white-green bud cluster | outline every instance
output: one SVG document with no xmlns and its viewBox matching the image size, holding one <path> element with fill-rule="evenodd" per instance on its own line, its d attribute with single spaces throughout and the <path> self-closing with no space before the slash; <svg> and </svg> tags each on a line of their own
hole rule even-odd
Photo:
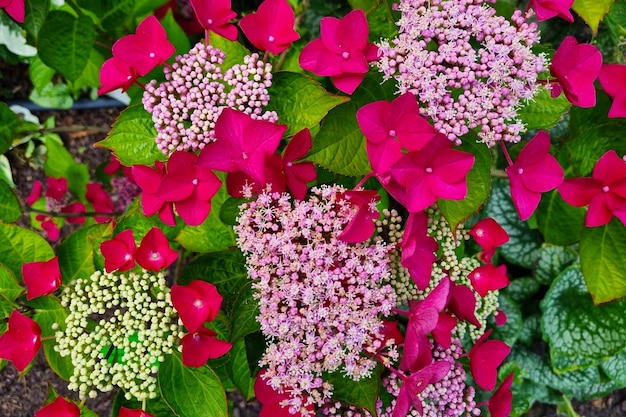
<svg viewBox="0 0 626 417">
<path fill-rule="evenodd" d="M 81 398 L 97 396 L 97 391 L 106 392 L 117 386 L 125 391 L 127 399 L 143 400 L 156 397 L 156 375 L 159 365 L 173 350 L 183 329 L 178 323 L 177 314 L 171 303 L 169 290 L 163 272 L 156 274 L 143 270 L 141 274 L 132 271 L 125 274 L 96 272 L 86 279 L 79 278 L 72 285 L 65 288 L 61 295 L 61 304 L 70 311 L 64 326 L 59 326 L 56 335 L 57 344 L 55 348 L 61 356 L 70 356 L 75 370 L 70 380 L 69 388 L 78 392 Z"/>
</svg>

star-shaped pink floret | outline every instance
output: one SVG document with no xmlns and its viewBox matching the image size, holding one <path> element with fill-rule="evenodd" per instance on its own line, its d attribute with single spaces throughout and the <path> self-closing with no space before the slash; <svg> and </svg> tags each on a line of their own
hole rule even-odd
<svg viewBox="0 0 626 417">
<path fill-rule="evenodd" d="M 575 0 L 530 0 L 529 6 L 534 9 L 538 21 L 543 21 L 558 16 L 569 22 L 575 21 L 570 11 L 570 10 Z"/>
<path fill-rule="evenodd" d="M 312 141 L 310 131 L 305 128 L 292 137 L 285 149 L 283 156 L 283 168 L 285 175 L 287 185 L 293 197 L 298 200 L 304 200 L 308 189 L 307 182 L 314 181 L 316 177 L 316 171 L 312 162 L 296 162 L 304 157 L 312 147 Z"/>
<path fill-rule="evenodd" d="M 399 195 L 393 190 L 387 189 L 411 212 L 421 211 L 434 204 L 439 198 L 451 200 L 462 200 L 467 195 L 467 184 L 466 177 L 474 162 L 474 156 L 469 153 L 453 149 L 451 141 L 442 134 L 438 134 L 419 151 L 411 151 L 405 154 L 391 168 L 392 177 L 404 191 L 404 195 Z"/>
<path fill-rule="evenodd" d="M 160 229 L 153 227 L 147 233 L 142 240 L 139 247 L 135 252 L 135 260 L 144 269 L 157 272 L 170 266 L 178 257 L 178 253 L 169 246 L 169 241 Z"/>
<path fill-rule="evenodd" d="M 195 12 L 198 21 L 205 30 L 206 39 L 209 40 L 209 32 L 213 32 L 223 37 L 232 41 L 236 40 L 238 36 L 237 28 L 232 24 L 228 22 L 238 15 L 231 8 L 231 0 L 191 0 L 191 4 Z"/>
<path fill-rule="evenodd" d="M 167 164 L 167 173 L 161 180 L 157 193 L 163 200 L 173 202 L 177 213 L 186 224 L 194 226 L 201 224 L 209 215 L 211 208 L 211 199 L 221 187 L 221 180 L 207 167 L 196 165 L 198 158 L 195 154 L 183 151 L 175 151 L 170 157 Z"/>
<path fill-rule="evenodd" d="M 609 150 L 599 159 L 594 167 L 591 178 L 574 178 L 566 179 L 558 188 L 559 193 L 568 204 L 579 207 L 589 205 L 585 222 L 587 227 L 601 226 L 609 223 L 614 216 L 618 217 L 626 226 L 626 161 L 618 156 L 614 150 Z"/>
<path fill-rule="evenodd" d="M 428 225 L 428 218 L 425 212 L 420 211 L 418 212 L 410 213 L 404 229 L 401 245 L 401 264 L 409 271 L 411 278 L 418 288 L 418 289 L 423 290 L 427 288 L 431 278 L 432 266 L 436 259 L 435 253 L 438 249 L 438 243 L 427 233 Z"/>
<path fill-rule="evenodd" d="M 218 339 L 215 331 L 202 326 L 195 331 L 188 333 L 181 339 L 182 351 L 182 361 L 183 365 L 193 367 L 200 367 L 204 365 L 208 359 L 214 359 L 224 355 L 232 348 L 232 343 Z"/>
<path fill-rule="evenodd" d="M 41 345 L 41 330 L 39 325 L 35 321 L 16 310 L 14 310 L 9 317 L 8 324 L 8 330 L 0 336 L 0 358 L 8 360 L 12 362 L 18 371 L 23 371 L 33 359 L 37 353 Z"/>
<path fill-rule="evenodd" d="M 276 151 L 287 126 L 252 118 L 245 113 L 226 108 L 222 112 L 217 121 L 215 127 L 216 141 L 204 147 L 198 157 L 197 166 L 232 173 L 240 171 L 251 177 L 256 184 L 266 185 L 265 171 L 266 160 Z"/>
<path fill-rule="evenodd" d="M 194 332 L 200 328 L 204 322 L 209 322 L 214 320 L 218 313 L 223 299 L 213 284 L 200 280 L 193 280 L 187 285 L 173 285 L 171 289 L 171 298 L 173 306 L 177 311 L 183 323 L 189 332 Z"/>
<path fill-rule="evenodd" d="M 601 67 L 598 79 L 603 89 L 613 100 L 613 102 L 608 114 L 608 117 L 612 118 L 619 117 L 626 117 L 626 65 L 620 64 L 606 64 Z"/>
<path fill-rule="evenodd" d="M 132 269 L 135 265 L 134 255 L 136 250 L 136 244 L 134 238 L 132 229 L 127 229 L 115 235 L 113 239 L 100 243 L 100 250 L 104 258 L 104 265 L 107 272 L 117 271 L 122 272 Z"/>
<path fill-rule="evenodd" d="M 262 51 L 267 51 L 272 54 L 277 55 L 287 49 L 291 43 L 299 39 L 300 35 L 294 30 L 295 16 L 292 8 L 286 0 L 265 0 L 259 7 L 256 13 L 249 14 L 245 16 L 240 20 L 239 25 L 246 36 L 255 47 Z"/>
<path fill-rule="evenodd" d="M 490 391 L 494 389 L 497 381 L 497 368 L 504 360 L 510 351 L 510 347 L 500 340 L 487 340 L 493 330 L 487 330 L 476 342 L 469 353 L 470 369 L 473 377 L 477 385 L 486 390 Z"/>
<path fill-rule="evenodd" d="M 53 401 L 35 412 L 34 417 L 79 417 L 81 413 L 79 408 L 77 405 L 63 397 L 59 396 Z"/>
<path fill-rule="evenodd" d="M 321 37 L 313 40 L 304 47 L 300 55 L 299 61 L 302 68 L 320 76 L 330 76 L 333 83 L 338 89 L 351 95 L 363 79 L 369 68 L 368 62 L 377 60 L 378 47 L 368 41 L 368 26 L 365 14 L 362 10 L 355 9 L 341 19 L 330 17 L 321 18 L 320 25 Z"/>
<path fill-rule="evenodd" d="M 563 41 L 554 54 L 550 67 L 550 73 L 556 80 L 558 84 L 552 85 L 552 98 L 557 97 L 563 91 L 568 100 L 574 105 L 585 108 L 596 106 L 596 91 L 594 85 L 594 81 L 598 76 L 602 63 L 602 55 L 596 46 L 589 44 L 579 44 L 573 36 L 568 36 Z"/>
<path fill-rule="evenodd" d="M 27 290 L 26 296 L 27 300 L 51 294 L 58 289 L 62 282 L 61 272 L 59 267 L 58 258 L 56 256 L 47 261 L 29 262 L 23 264 L 21 269 L 23 281 L 26 286 Z"/>
<path fill-rule="evenodd" d="M 24 23 L 25 13 L 25 0 L 0 0 L 0 9 L 4 9 L 7 14 L 16 21 L 20 23 Z"/>
<path fill-rule="evenodd" d="M 547 132 L 541 130 L 532 138 L 520 152 L 515 162 L 505 169 L 510 181 L 510 187 L 512 200 L 521 220 L 528 220 L 539 204 L 542 193 L 549 191 L 559 186 L 563 181 L 563 171 L 556 158 L 550 155 L 550 138 Z"/>
<path fill-rule="evenodd" d="M 141 196 L 141 202 L 143 211 L 146 216 L 151 216 L 157 213 L 162 222 L 170 226 L 176 226 L 175 218 L 173 210 L 173 203 L 164 199 L 159 192 L 159 188 L 162 180 L 166 173 L 166 167 L 164 163 L 156 160 L 154 168 L 143 165 L 136 165 L 132 167 L 132 175 L 138 186 L 142 189 Z"/>
</svg>

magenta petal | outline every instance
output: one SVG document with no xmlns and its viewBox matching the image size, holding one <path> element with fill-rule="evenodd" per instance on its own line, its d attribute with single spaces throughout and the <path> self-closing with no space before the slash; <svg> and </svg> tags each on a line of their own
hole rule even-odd
<svg viewBox="0 0 626 417">
<path fill-rule="evenodd" d="M 100 82 L 101 86 L 98 90 L 98 94 L 102 95 L 120 88 L 124 91 L 128 90 L 137 78 L 137 74 L 123 61 L 114 57 L 112 57 L 104 62 L 100 71 Z"/>
<path fill-rule="evenodd" d="M 41 181 L 37 180 L 34 181 L 31 193 L 26 197 L 25 201 L 27 205 L 31 206 L 41 197 L 43 185 Z"/>
<path fill-rule="evenodd" d="M 361 51 L 367 46 L 368 34 L 369 30 L 366 16 L 363 10 L 355 9 L 342 18 L 336 28 L 336 39 L 339 45 L 344 49 L 351 51 Z"/>
<path fill-rule="evenodd" d="M 32 262 L 24 263 L 21 270 L 23 281 L 27 288 L 26 298 L 28 300 L 53 293 L 61 284 L 62 280 L 58 260 L 56 256 L 47 261 Z"/>
<path fill-rule="evenodd" d="M 191 226 L 197 226 L 203 223 L 209 215 L 212 205 L 210 200 L 206 201 L 197 198 L 193 198 L 196 193 L 194 192 L 190 198 L 176 202 L 175 207 L 176 211 L 182 220 L 187 224 Z"/>
<path fill-rule="evenodd" d="M 535 192 L 527 189 L 524 185 L 519 175 L 509 165 L 505 170 L 509 177 L 512 201 L 521 220 L 527 220 L 533 213 L 539 204 L 541 197 L 541 193 Z"/>
<path fill-rule="evenodd" d="M 16 21 L 23 24 L 25 17 L 25 0 L 10 0 L 6 6 L 3 6 L 6 13 L 10 16 Z"/>
<path fill-rule="evenodd" d="M 228 342 L 220 340 L 215 337 L 216 333 L 202 326 L 197 331 L 186 335 L 181 339 L 182 349 L 182 361 L 184 366 L 199 367 L 205 364 L 208 359 L 213 359 L 224 355 L 231 349 L 232 344 Z"/>
<path fill-rule="evenodd" d="M 170 293 L 173 306 L 177 311 L 181 320 L 189 332 L 195 332 L 205 322 L 209 312 L 209 305 L 205 304 L 201 297 L 201 294 L 193 288 L 179 285 L 173 285 Z"/>
<path fill-rule="evenodd" d="M 100 249 L 105 261 L 105 271 L 110 272 L 117 270 L 123 272 L 133 268 L 135 265 L 134 257 L 133 256 L 136 250 L 136 244 L 134 238 L 132 229 L 127 229 L 117 234 L 112 240 L 101 242 Z"/>
<path fill-rule="evenodd" d="M 4 334 L 0 335 L 0 358 L 12 361 L 16 369 L 21 372 L 25 369 L 35 356 L 41 345 L 41 330 L 39 326 L 35 321 L 14 309 L 9 317 L 8 324 L 8 329 Z"/>
<path fill-rule="evenodd" d="M 279 54 L 288 48 L 293 41 L 299 39 L 299 35 L 293 28 L 295 21 L 294 11 L 286 0 L 265 0 L 259 7 L 256 13 L 246 15 L 240 20 L 239 25 L 246 36 L 254 46 L 263 51 L 267 51 L 275 55 Z"/>
<path fill-rule="evenodd" d="M 512 406 L 513 396 L 511 391 L 511 387 L 513 382 L 514 373 L 511 372 L 488 401 L 488 408 L 491 417 L 509 417 L 512 410 Z"/>
<path fill-rule="evenodd" d="M 626 162 L 618 156 L 615 150 L 609 150 L 596 162 L 592 174 L 593 178 L 602 181 L 604 185 L 612 186 L 615 182 L 623 180 L 626 176 Z"/>
<path fill-rule="evenodd" d="M 472 348 L 469 354 L 470 362 L 470 369 L 475 381 L 477 385 L 486 390 L 490 391 L 494 389 L 497 381 L 497 368 L 508 355 L 510 351 L 510 347 L 500 340 L 493 340 L 485 341 L 492 331 L 488 331 L 478 340 Z"/>
<path fill-rule="evenodd" d="M 63 397 L 59 396 L 53 401 L 35 412 L 34 417 L 79 417 L 81 413 L 79 408 L 77 405 Z"/>
<path fill-rule="evenodd" d="M 602 226 L 608 223 L 612 220 L 613 216 L 613 212 L 610 208 L 607 203 L 607 198 L 601 193 L 591 200 L 586 216 L 585 221 L 585 226 L 589 227 L 593 227 Z"/>
<path fill-rule="evenodd" d="M 481 297 L 485 297 L 488 292 L 498 290 L 504 288 L 509 284 L 509 280 L 506 274 L 506 265 L 501 265 L 497 267 L 491 264 L 486 264 L 476 268 L 468 275 L 473 287 Z"/>
<path fill-rule="evenodd" d="M 135 260 L 144 269 L 157 272 L 162 269 L 166 268 L 174 262 L 179 254 L 169 246 L 169 241 L 160 229 L 153 226 L 144 237 L 135 253 Z"/>
<path fill-rule="evenodd" d="M 471 289 L 464 285 L 460 285 L 452 284 L 450 291 L 451 295 L 448 307 L 450 311 L 460 320 L 469 322 L 479 328 L 481 325 L 475 315 L 476 299 L 474 294 Z"/>
<path fill-rule="evenodd" d="M 125 407 L 121 407 L 119 412 L 118 417 L 155 417 L 141 409 L 130 409 Z"/>
<path fill-rule="evenodd" d="M 346 73 L 330 77 L 333 84 L 339 90 L 347 94 L 352 94 L 364 78 L 366 73 Z"/>
<path fill-rule="evenodd" d="M 563 183 L 558 188 L 559 193 L 565 202 L 573 206 L 582 207 L 589 204 L 593 198 L 601 192 L 602 184 L 600 181 L 592 178 L 573 178 L 569 179 L 565 179 Z"/>
<path fill-rule="evenodd" d="M 507 232 L 499 225 L 495 219 L 491 218 L 484 218 L 477 222 L 471 229 L 470 234 L 479 246 L 484 250 L 488 250 L 502 245 L 508 242 L 509 236 Z"/>
</svg>

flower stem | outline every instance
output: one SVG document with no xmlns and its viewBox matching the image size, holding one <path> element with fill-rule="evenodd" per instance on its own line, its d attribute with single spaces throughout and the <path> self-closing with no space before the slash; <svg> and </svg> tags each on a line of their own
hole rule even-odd
<svg viewBox="0 0 626 417">
<path fill-rule="evenodd" d="M 367 180 L 368 180 L 375 175 L 373 174 L 375 173 L 371 172 L 365 176 L 364 177 L 353 189 L 353 190 L 357 190 L 363 186 Z"/>
<path fill-rule="evenodd" d="M 499 141 L 501 147 L 505 157 L 509 165 L 509 166 L 513 165 L 513 162 L 503 141 Z"/>
</svg>

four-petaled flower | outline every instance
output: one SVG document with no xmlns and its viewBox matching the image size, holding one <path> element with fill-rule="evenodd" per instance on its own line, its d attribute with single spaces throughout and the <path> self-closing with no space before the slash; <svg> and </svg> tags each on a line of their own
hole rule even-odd
<svg viewBox="0 0 626 417">
<path fill-rule="evenodd" d="M 224 355 L 232 348 L 232 343 L 218 339 L 216 332 L 201 325 L 196 331 L 188 333 L 181 339 L 182 349 L 182 361 L 183 365 L 193 367 L 200 367 L 204 365 L 208 359 L 214 359 Z"/>
<path fill-rule="evenodd" d="M 63 397 L 59 396 L 53 401 L 35 412 L 34 417 L 79 417 L 81 413 L 79 408 L 77 405 Z"/>
<path fill-rule="evenodd" d="M 35 321 L 16 310 L 14 310 L 9 317 L 8 324 L 8 330 L 0 336 L 0 358 L 8 360 L 12 362 L 18 371 L 23 371 L 33 359 L 37 353 L 41 345 L 41 330 L 39 325 Z"/>
<path fill-rule="evenodd" d="M 141 202 L 143 211 L 146 216 L 151 216 L 157 213 L 162 222 L 170 226 L 175 226 L 176 223 L 173 208 L 173 202 L 165 200 L 159 192 L 160 183 L 166 174 L 166 167 L 164 163 L 156 160 L 154 168 L 143 165 L 136 165 L 132 167 L 132 174 L 138 186 L 142 189 L 141 196 Z"/>
<path fill-rule="evenodd" d="M 239 25 L 246 36 L 255 47 L 262 51 L 266 51 L 274 55 L 278 55 L 289 47 L 291 43 L 299 39 L 300 35 L 294 30 L 295 17 L 292 8 L 286 0 L 265 0 L 259 7 L 256 13 L 252 13 L 245 16 L 240 20 Z"/>
<path fill-rule="evenodd" d="M 550 19 L 556 16 L 560 17 L 571 23 L 574 19 L 569 9 L 573 6 L 574 0 L 530 0 L 529 7 L 534 9 L 538 21 L 542 21 Z"/>
<path fill-rule="evenodd" d="M 469 353 L 470 370 L 477 385 L 486 390 L 490 391 L 494 389 L 497 381 L 497 368 L 504 360 L 510 351 L 510 347 L 500 340 L 487 340 L 493 331 L 490 329 L 483 334 L 475 343 Z"/>
<path fill-rule="evenodd" d="M 171 289 L 171 298 L 173 306 L 177 311 L 181 320 L 189 332 L 194 332 L 200 328 L 204 322 L 212 322 L 218 314 L 223 297 L 219 294 L 215 285 L 201 280 L 193 280 L 187 286 L 179 285 L 173 285 Z"/>
<path fill-rule="evenodd" d="M 104 257 L 104 264 L 106 272 L 111 272 L 115 270 L 119 272 L 123 272 L 133 268 L 135 265 L 134 255 L 136 250 L 136 244 L 134 238 L 132 229 L 127 229 L 115 235 L 113 239 L 100 243 L 100 248 L 101 252 Z"/>
<path fill-rule="evenodd" d="M 587 227 L 601 226 L 610 222 L 614 215 L 626 225 L 626 161 L 618 156 L 614 149 L 605 153 L 597 162 L 593 170 L 591 178 L 571 178 L 564 180 L 558 189 L 561 196 L 568 204 L 578 207 L 589 205 L 585 221 Z"/>
<path fill-rule="evenodd" d="M 231 8 L 231 0 L 191 0 L 191 4 L 196 15 L 198 21 L 205 30 L 205 36 L 208 42 L 209 36 L 209 32 L 213 32 L 223 37 L 232 41 L 236 40 L 238 35 L 237 28 L 232 24 L 228 22 L 238 15 Z"/>
<path fill-rule="evenodd" d="M 554 156 L 550 155 L 550 138 L 547 132 L 541 130 L 532 138 L 520 152 L 515 162 L 505 169 L 510 181 L 510 187 L 512 200 L 521 220 L 528 220 L 539 204 L 542 193 L 549 191 L 559 186 L 563 181 L 563 170 Z"/>
<path fill-rule="evenodd" d="M 309 42 L 302 50 L 299 59 L 300 67 L 319 76 L 330 76 L 333 83 L 338 89 L 351 95 L 363 79 L 369 68 L 368 62 L 377 60 L 378 46 L 368 42 L 368 25 L 364 11 L 356 9 L 352 11 L 341 19 L 333 17 L 325 17 L 321 19 L 320 24 L 321 37 Z"/>
<path fill-rule="evenodd" d="M 603 89 L 613 100 L 613 102 L 608 114 L 608 117 L 612 118 L 621 117 L 626 117 L 626 65 L 620 64 L 606 64 L 601 67 L 598 79 Z"/>
<path fill-rule="evenodd" d="M 153 227 L 147 233 L 142 240 L 139 247 L 136 251 L 134 256 L 137 263 L 144 269 L 157 272 L 170 266 L 178 257 L 178 253 L 169 246 L 169 241 L 160 229 Z"/>
<path fill-rule="evenodd" d="M 596 46 L 589 44 L 579 44 L 573 36 L 568 36 L 563 41 L 554 54 L 550 68 L 550 73 L 556 79 L 556 83 L 551 85 L 552 90 L 551 94 L 553 98 L 558 97 L 562 91 L 568 100 L 574 105 L 585 108 L 595 106 L 596 100 L 596 91 L 593 84 L 599 73 L 602 65 L 602 55 Z"/>
<path fill-rule="evenodd" d="M 28 300 L 53 293 L 61 285 L 62 279 L 57 256 L 47 261 L 29 262 L 23 264 L 21 269 L 23 281 L 27 289 L 26 298 Z"/>
</svg>

